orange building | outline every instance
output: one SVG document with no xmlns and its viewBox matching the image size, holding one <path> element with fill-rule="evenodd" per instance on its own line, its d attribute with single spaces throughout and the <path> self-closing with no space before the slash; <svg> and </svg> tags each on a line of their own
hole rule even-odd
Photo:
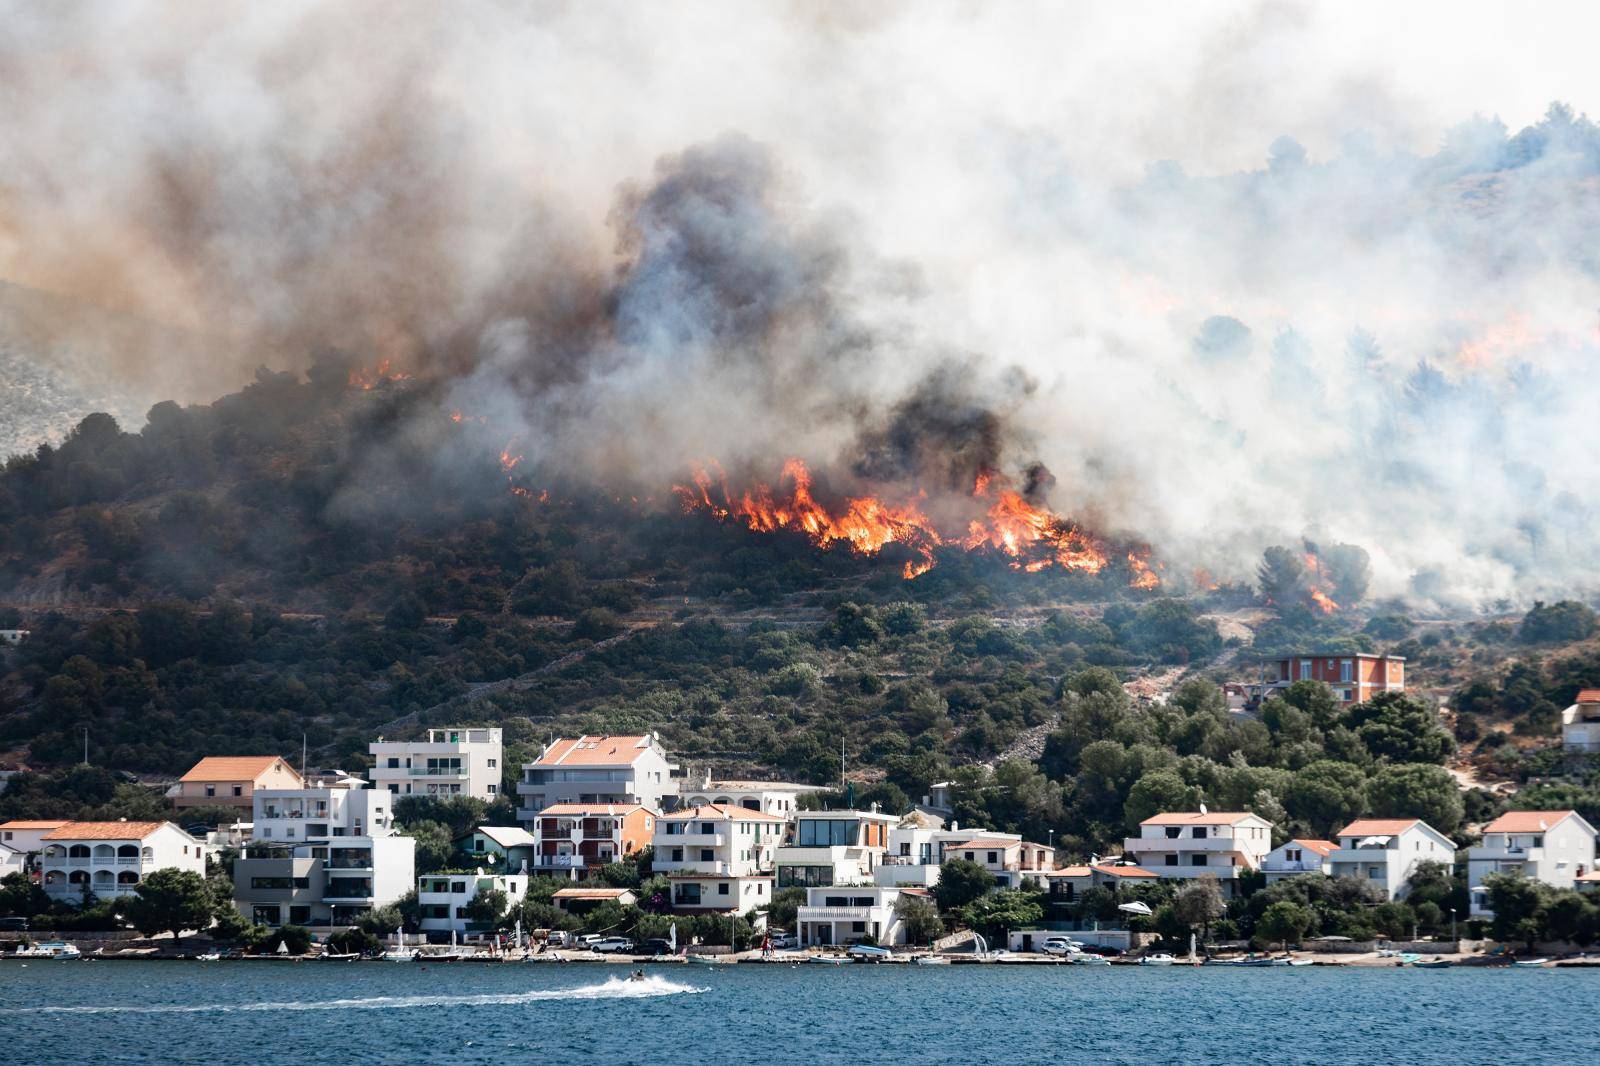
<svg viewBox="0 0 1600 1066">
<path fill-rule="evenodd" d="M 1348 705 L 1367 701 L 1379 693 L 1389 691 L 1404 692 L 1405 659 L 1401 656 L 1360 653 L 1329 654 L 1317 653 L 1307 655 L 1287 656 L 1264 661 L 1257 696 L 1261 698 L 1300 680 L 1318 681 L 1328 685 L 1342 703 Z"/>
<path fill-rule="evenodd" d="M 258 789 L 300 789 L 306 787 L 302 776 L 280 756 L 253 756 L 223 757 L 204 757 L 182 777 L 166 794 L 177 808 L 223 805 L 237 807 L 248 814 L 253 809 L 253 793 Z"/>
<path fill-rule="evenodd" d="M 535 824 L 536 856 L 529 873 L 563 876 L 580 880 L 607 863 L 619 861 L 652 844 L 659 815 L 648 807 L 636 804 L 559 803 L 541 809 Z"/>
</svg>

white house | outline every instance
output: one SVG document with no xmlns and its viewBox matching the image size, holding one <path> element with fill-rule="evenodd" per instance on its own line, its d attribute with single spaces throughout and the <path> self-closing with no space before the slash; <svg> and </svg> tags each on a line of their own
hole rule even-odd
<svg viewBox="0 0 1600 1066">
<path fill-rule="evenodd" d="M 1124 839 L 1124 851 L 1137 865 L 1170 879 L 1192 879 L 1204 876 L 1216 877 L 1228 899 L 1238 895 L 1237 880 L 1241 871 L 1258 869 L 1271 847 L 1271 823 L 1255 814 L 1244 812 L 1204 812 L 1163 812 L 1141 822 L 1141 836 Z"/>
<path fill-rule="evenodd" d="M 691 783 L 686 780 L 678 783 L 679 805 L 685 807 L 712 805 L 728 806 L 760 811 L 786 818 L 793 816 L 797 811 L 800 796 L 825 790 L 825 786 L 780 782 L 769 782 L 746 780 L 716 780 L 707 775 Z"/>
<path fill-rule="evenodd" d="M 476 859 L 498 866 L 506 872 L 528 872 L 537 862 L 538 838 L 521 827 L 485 826 L 477 828 L 457 841 L 458 847 Z"/>
<path fill-rule="evenodd" d="M 73 903 L 84 898 L 86 891 L 102 899 L 132 894 L 141 881 L 156 870 L 170 868 L 189 871 L 205 876 L 204 844 L 171 822 L 109 822 L 70 822 L 43 835 L 39 862 L 42 889 L 53 898 Z"/>
<path fill-rule="evenodd" d="M 874 884 L 876 870 L 883 864 L 891 831 L 899 822 L 898 817 L 874 811 L 802 811 L 793 821 L 791 830 L 774 856 L 778 888 Z"/>
<path fill-rule="evenodd" d="M 0 844 L 23 854 L 26 860 L 36 857 L 44 848 L 43 840 L 46 835 L 69 824 L 69 820 L 12 820 L 0 824 Z"/>
<path fill-rule="evenodd" d="M 442 727 L 428 730 L 426 739 L 388 742 L 381 737 L 368 748 L 375 762 L 368 774 L 375 787 L 399 795 L 419 795 L 437 797 L 464 795 L 491 802 L 498 798 L 503 774 L 501 729 L 484 727 Z"/>
<path fill-rule="evenodd" d="M 1331 874 L 1330 854 L 1339 846 L 1332 841 L 1310 838 L 1299 838 L 1291 840 L 1269 852 L 1262 861 L 1260 868 L 1269 884 L 1292 877 L 1307 874 Z"/>
<path fill-rule="evenodd" d="M 736 807 L 706 804 L 665 815 L 657 823 L 652 871 L 667 876 L 672 884 L 672 906 L 677 909 L 739 913 L 771 903 L 773 887 L 773 856 L 783 832 L 784 819 L 777 815 Z"/>
<path fill-rule="evenodd" d="M 1579 878 L 1594 871 L 1596 848 L 1596 830 L 1574 810 L 1559 811 L 1515 811 L 1504 814 L 1484 827 L 1482 843 L 1468 850 L 1469 888 L 1482 888 L 1485 878 L 1492 874 L 1511 874 L 1528 877 L 1558 888 L 1575 888 Z M 1472 917 L 1492 917 L 1487 892 L 1471 891 L 1471 912 Z"/>
<path fill-rule="evenodd" d="M 20 873 L 26 871 L 27 855 L 4 844 L 0 844 L 0 878 L 15 873 Z"/>
<path fill-rule="evenodd" d="M 30 630 L 24 629 L 0 629 L 0 643 L 12 646 L 20 645 L 30 634 Z"/>
<path fill-rule="evenodd" d="M 350 926 L 365 912 L 393 903 L 416 887 L 414 839 L 395 834 L 392 807 L 395 797 L 387 790 L 343 787 L 257 790 L 254 794 L 253 840 L 234 865 L 235 905 L 243 916 L 264 925 L 294 924 L 316 927 Z"/>
<path fill-rule="evenodd" d="M 806 903 L 798 907 L 796 918 L 798 940 L 802 947 L 847 945 L 870 938 L 876 944 L 887 947 L 907 943 L 906 931 L 896 912 L 896 904 L 903 894 L 922 893 L 921 889 L 868 885 L 864 886 L 820 886 L 808 888 Z"/>
<path fill-rule="evenodd" d="M 963 834 L 964 839 L 944 844 L 944 859 L 962 859 L 980 865 L 993 875 L 1001 887 L 1012 888 L 1020 887 L 1024 881 L 1042 882 L 1042 875 L 1055 867 L 1053 849 L 1038 844 L 981 832 L 976 834 Z"/>
<path fill-rule="evenodd" d="M 676 785 L 671 775 L 678 767 L 669 761 L 654 734 L 627 736 L 581 736 L 575 739 L 565 738 L 552 742 L 535 762 L 524 764 L 517 790 L 522 802 L 518 820 L 530 827 L 544 809 L 557 804 L 616 804 L 637 805 L 661 812 L 665 798 L 675 795 Z"/>
<path fill-rule="evenodd" d="M 1586 689 L 1579 692 L 1575 703 L 1563 711 L 1563 747 L 1569 751 L 1583 753 L 1600 753 L 1600 689 Z"/>
<path fill-rule="evenodd" d="M 1367 882 L 1380 891 L 1388 901 L 1403 898 L 1409 891 L 1408 881 L 1418 864 L 1429 861 L 1452 864 L 1455 856 L 1455 846 L 1449 838 L 1419 819 L 1358 819 L 1336 833 L 1339 847 L 1328 856 L 1331 875 L 1356 878 Z"/>
<path fill-rule="evenodd" d="M 490 927 L 473 922 L 467 917 L 466 908 L 480 892 L 497 890 L 505 894 L 508 909 L 518 906 L 526 896 L 529 878 L 523 874 L 500 874 L 486 873 L 480 869 L 474 873 L 433 874 L 420 876 L 417 883 L 417 898 L 420 911 L 420 928 L 425 933 L 477 933 L 490 931 Z"/>
</svg>

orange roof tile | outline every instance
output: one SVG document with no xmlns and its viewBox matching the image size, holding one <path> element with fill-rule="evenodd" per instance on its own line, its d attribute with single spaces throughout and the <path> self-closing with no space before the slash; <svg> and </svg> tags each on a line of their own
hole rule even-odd
<svg viewBox="0 0 1600 1066">
<path fill-rule="evenodd" d="M 573 739 L 557 739 L 534 764 L 538 766 L 599 765 L 631 765 L 650 745 L 650 737 L 646 735 L 633 736 L 583 736 Z"/>
<path fill-rule="evenodd" d="M 212 756 L 203 758 L 180 779 L 185 782 L 210 782 L 251 781 L 271 769 L 274 765 L 282 760 L 280 756 L 244 756 L 236 757 Z M 298 773 L 289 768 L 298 778 Z"/>
<path fill-rule="evenodd" d="M 774 814 L 721 804 L 707 804 L 697 807 L 684 809 L 662 817 L 662 821 L 692 820 L 696 818 L 725 818 L 735 820 L 753 820 L 784 821 L 782 817 Z"/>
<path fill-rule="evenodd" d="M 14 820 L 0 823 L 0 830 L 28 830 L 53 829 L 70 824 L 69 820 Z"/>
<path fill-rule="evenodd" d="M 1093 868 L 1102 873 L 1118 877 L 1149 878 L 1159 878 L 1159 873 L 1137 866 L 1097 866 Z"/>
<path fill-rule="evenodd" d="M 975 838 L 959 844 L 947 845 L 946 850 L 958 850 L 969 849 L 973 850 L 1004 849 L 1020 846 L 1021 841 Z"/>
<path fill-rule="evenodd" d="M 1289 842 L 1299 845 L 1303 848 L 1314 852 L 1325 857 L 1333 851 L 1338 850 L 1338 846 L 1335 842 L 1319 839 L 1307 839 L 1297 838 Z"/>
<path fill-rule="evenodd" d="M 1249 812 L 1211 812 L 1202 814 L 1197 812 L 1163 812 L 1143 821 L 1140 825 L 1232 825 L 1249 818 L 1258 817 Z"/>
<path fill-rule="evenodd" d="M 1600 702 L 1600 689 L 1590 688 L 1592 689 L 1584 689 L 1579 692 L 1576 699 L 1576 703 L 1593 703 Z"/>
<path fill-rule="evenodd" d="M 539 812 L 539 816 L 577 816 L 586 815 L 620 817 L 641 809 L 653 814 L 651 809 L 638 804 L 561 803 L 550 805 Z"/>
<path fill-rule="evenodd" d="M 626 894 L 630 894 L 632 890 L 624 888 L 567 888 L 558 890 L 553 894 L 553 898 L 570 899 L 594 899 L 601 900 L 616 899 Z"/>
<path fill-rule="evenodd" d="M 113 821 L 109 822 L 71 822 L 45 835 L 42 840 L 83 840 L 92 839 L 115 840 L 138 840 L 149 836 L 169 823 L 149 821 Z"/>
<path fill-rule="evenodd" d="M 1419 823 L 1420 819 L 1357 819 L 1338 831 L 1337 836 L 1345 836 L 1397 835 Z"/>
<path fill-rule="evenodd" d="M 1484 827 L 1483 832 L 1528 833 L 1544 832 L 1569 817 L 1576 816 L 1576 812 L 1571 810 L 1563 811 L 1513 811 L 1503 814 Z"/>
</svg>

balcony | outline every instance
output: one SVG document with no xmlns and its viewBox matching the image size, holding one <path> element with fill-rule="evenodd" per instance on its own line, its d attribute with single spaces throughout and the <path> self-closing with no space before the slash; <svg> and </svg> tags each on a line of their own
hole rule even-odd
<svg viewBox="0 0 1600 1066">
<path fill-rule="evenodd" d="M 465 769 L 451 768 L 440 768 L 412 767 L 406 769 L 406 775 L 414 777 L 429 777 L 448 778 L 465 780 L 469 775 Z"/>
<path fill-rule="evenodd" d="M 797 908 L 797 921 L 883 921 L 892 909 L 886 906 L 801 906 Z"/>
<path fill-rule="evenodd" d="M 658 847 L 684 846 L 689 847 L 725 847 L 728 843 L 728 837 L 725 832 L 708 833 L 661 834 L 656 841 Z"/>
<path fill-rule="evenodd" d="M 1541 847 L 1477 847 L 1469 850 L 1468 856 L 1471 861 L 1497 861 L 1519 863 L 1539 863 L 1544 859 L 1545 849 Z"/>
<path fill-rule="evenodd" d="M 546 855 L 538 856 L 532 868 L 537 869 L 544 868 L 567 869 L 586 867 L 590 862 L 584 856 L 576 854 L 567 854 L 565 855 Z"/>
<path fill-rule="evenodd" d="M 1232 837 L 1217 837 L 1195 838 L 1185 836 L 1177 838 L 1149 837 L 1125 838 L 1124 849 L 1130 853 L 1147 853 L 1164 854 L 1174 852 L 1231 852 L 1244 850 L 1244 842 Z"/>
<path fill-rule="evenodd" d="M 1240 866 L 1203 865 L 1183 864 L 1172 866 L 1164 864 L 1151 864 L 1141 863 L 1141 865 L 1162 877 L 1191 879 L 1204 877 L 1210 875 L 1222 880 L 1237 879 L 1241 871 L 1249 868 Z"/>
</svg>

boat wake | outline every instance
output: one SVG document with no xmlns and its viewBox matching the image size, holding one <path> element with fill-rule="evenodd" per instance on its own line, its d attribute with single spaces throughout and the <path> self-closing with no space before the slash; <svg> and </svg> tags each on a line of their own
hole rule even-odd
<svg viewBox="0 0 1600 1066">
<path fill-rule="evenodd" d="M 539 989 L 520 992 L 449 995 L 381 996 L 337 999 L 223 1004 L 85 1005 L 0 1008 L 0 1014 L 161 1014 L 281 1012 L 285 1011 L 410 1009 L 434 1007 L 517 1005 L 534 1002 L 569 1000 L 636 999 L 702 993 L 707 989 L 676 983 L 653 975 L 641 980 L 611 978 L 600 984 L 558 989 Z"/>
</svg>

